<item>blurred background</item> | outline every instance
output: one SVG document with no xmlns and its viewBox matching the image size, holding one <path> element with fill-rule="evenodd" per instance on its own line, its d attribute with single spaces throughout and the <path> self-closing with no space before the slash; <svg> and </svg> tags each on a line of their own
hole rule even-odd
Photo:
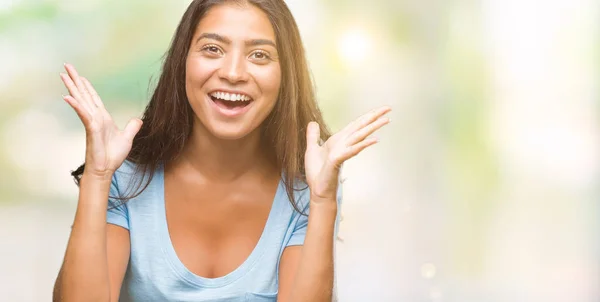
<svg viewBox="0 0 600 302">
<path fill-rule="evenodd" d="M 288 0 L 304 39 L 321 106 L 332 129 L 337 130 L 367 110 L 385 104 L 393 106 L 392 123 L 378 135 L 382 141 L 345 165 L 343 217 L 337 251 L 339 301 L 600 301 L 600 209 L 599 202 L 600 140 L 600 4 L 593 0 L 423 0 Z M 83 161 L 85 142 L 84 129 L 73 110 L 60 98 L 66 91 L 59 78 L 63 62 L 73 63 L 95 86 L 120 127 L 131 117 L 142 115 L 175 27 L 190 1 L 0 0 L 0 293 L 2 301 L 50 301 L 52 287 L 64 253 L 77 200 L 77 189 L 68 173 Z"/>
</svg>

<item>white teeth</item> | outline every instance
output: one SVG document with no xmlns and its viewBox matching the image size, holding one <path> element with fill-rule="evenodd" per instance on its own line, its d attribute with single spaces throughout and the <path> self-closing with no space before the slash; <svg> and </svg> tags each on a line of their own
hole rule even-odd
<svg viewBox="0 0 600 302">
<path fill-rule="evenodd" d="M 249 96 L 241 94 L 231 94 L 223 92 L 214 92 L 210 94 L 210 95 L 215 98 L 228 101 L 250 101 L 251 99 Z"/>
</svg>

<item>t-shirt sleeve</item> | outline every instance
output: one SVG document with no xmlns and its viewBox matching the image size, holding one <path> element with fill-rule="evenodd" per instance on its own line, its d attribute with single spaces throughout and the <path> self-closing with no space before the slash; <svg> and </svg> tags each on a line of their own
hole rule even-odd
<svg viewBox="0 0 600 302">
<path fill-rule="evenodd" d="M 129 221 L 128 210 L 126 204 L 122 201 L 115 198 L 116 197 L 120 197 L 120 193 L 118 185 L 117 176 L 117 172 L 115 172 L 112 177 L 110 189 L 109 194 L 107 216 L 107 223 L 117 225 L 129 230 Z"/>
<path fill-rule="evenodd" d="M 302 196 L 302 198 L 305 198 L 304 202 L 304 208 L 302 209 L 306 215 L 298 214 L 299 216 L 296 222 L 290 239 L 286 245 L 286 247 L 289 246 L 303 245 L 305 238 L 308 224 L 309 206 L 309 202 L 310 194 L 307 190 Z M 334 231 L 334 238 L 337 237 L 338 226 L 340 219 L 341 208 L 342 198 L 342 185 L 340 182 L 338 189 L 336 198 L 338 206 Z"/>
</svg>

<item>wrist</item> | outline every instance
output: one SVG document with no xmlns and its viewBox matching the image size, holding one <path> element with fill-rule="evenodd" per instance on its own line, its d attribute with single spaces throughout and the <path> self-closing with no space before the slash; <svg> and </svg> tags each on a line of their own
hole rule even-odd
<svg viewBox="0 0 600 302">
<path fill-rule="evenodd" d="M 81 177 L 81 179 L 82 183 L 85 179 L 85 181 L 100 182 L 111 182 L 114 172 L 110 171 L 103 172 L 87 171 L 85 169 Z"/>
<path fill-rule="evenodd" d="M 310 202 L 310 208 L 311 212 L 315 210 L 333 211 L 336 212 L 337 210 L 337 203 L 336 198 L 332 197 L 322 197 L 311 195 Z"/>
</svg>

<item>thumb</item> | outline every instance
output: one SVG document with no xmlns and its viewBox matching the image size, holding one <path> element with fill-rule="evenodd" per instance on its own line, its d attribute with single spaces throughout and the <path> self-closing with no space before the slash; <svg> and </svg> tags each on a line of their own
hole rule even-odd
<svg viewBox="0 0 600 302">
<path fill-rule="evenodd" d="M 307 137 L 307 147 L 315 146 L 319 146 L 320 134 L 320 128 L 318 123 L 312 121 L 308 124 L 306 133 Z"/>
<path fill-rule="evenodd" d="M 133 139 L 140 129 L 143 123 L 141 119 L 136 118 L 132 118 L 128 123 L 123 131 L 125 136 L 129 141 L 133 141 Z"/>
</svg>

